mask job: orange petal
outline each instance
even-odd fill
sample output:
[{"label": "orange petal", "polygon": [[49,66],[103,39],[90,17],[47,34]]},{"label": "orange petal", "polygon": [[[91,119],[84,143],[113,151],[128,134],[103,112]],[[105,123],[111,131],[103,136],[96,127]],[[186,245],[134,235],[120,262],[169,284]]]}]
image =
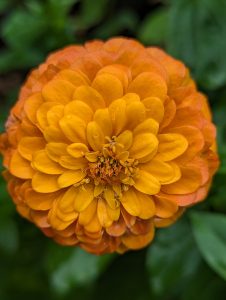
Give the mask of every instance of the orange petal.
[{"label": "orange petal", "polygon": [[154,227],[153,224],[150,230],[147,234],[143,235],[125,235],[122,237],[122,241],[125,245],[127,247],[130,249],[139,249],[143,247],[144,247],[151,242],[154,237]]},{"label": "orange petal", "polygon": [[31,122],[35,124],[36,122],[36,115],[37,111],[42,104],[43,104],[44,100],[41,94],[42,93],[35,93],[27,99],[24,105],[24,110],[26,114],[26,115]]},{"label": "orange petal", "polygon": [[30,189],[26,191],[25,196],[25,200],[27,205],[31,208],[35,210],[49,210],[52,206],[53,201],[59,196],[59,194],[58,192],[54,193],[48,193],[44,194],[38,193],[31,189]]},{"label": "orange petal", "polygon": [[67,69],[60,71],[55,77],[55,79],[59,79],[68,81],[76,87],[83,85],[85,85],[89,84],[89,80],[87,76],[81,72],[76,71]]},{"label": "orange petal", "polygon": [[169,196],[167,199],[167,195],[162,194],[160,195],[156,195],[154,198],[156,209],[156,216],[160,217],[161,218],[169,218],[173,216],[178,210],[178,206],[176,202],[170,199]]},{"label": "orange petal", "polygon": [[72,96],[74,92],[75,88],[71,83],[65,80],[56,79],[47,83],[44,87],[42,91],[42,95],[46,101],[52,101],[65,104],[72,100]]},{"label": "orange petal", "polygon": [[19,153],[18,151],[15,151],[10,161],[9,169],[12,174],[17,177],[24,179],[29,179],[33,177],[34,172],[29,161],[25,160]]},{"label": "orange petal", "polygon": [[18,146],[18,151],[22,157],[28,160],[32,160],[32,156],[35,151],[38,151],[44,148],[46,143],[44,139],[41,137],[25,137],[21,139]]},{"label": "orange petal", "polygon": [[149,72],[144,72],[140,74],[131,82],[127,91],[137,93],[140,97],[142,99],[153,96],[164,100],[166,96],[167,92],[167,86],[165,82],[162,77],[161,77],[157,74]]},{"label": "orange petal", "polygon": [[164,193],[171,194],[187,194],[195,192],[201,184],[202,177],[200,172],[198,169],[187,167],[181,167],[181,178],[177,182],[167,185],[162,186],[162,190]]}]

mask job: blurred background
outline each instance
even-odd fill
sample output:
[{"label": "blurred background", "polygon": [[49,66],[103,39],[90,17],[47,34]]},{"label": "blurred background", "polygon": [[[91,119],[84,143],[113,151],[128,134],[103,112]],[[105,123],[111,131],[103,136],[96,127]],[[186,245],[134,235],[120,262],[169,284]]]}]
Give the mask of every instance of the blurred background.
[{"label": "blurred background", "polygon": [[199,300],[226,299],[226,149],[226,0],[65,0],[0,0],[0,130],[3,131],[9,109],[16,101],[19,88],[31,68],[43,61],[49,52],[72,43],[83,43],[88,40],[96,38],[106,39],[116,35],[134,37],[146,45],[156,45],[162,47],[173,56],[184,61],[191,70],[192,75],[196,80],[200,89],[208,95],[213,111],[214,120],[218,127],[218,144],[221,160],[221,167],[214,180],[212,188],[207,200],[186,212],[182,219],[170,228],[158,230],[155,240],[150,247],[136,252],[130,252],[121,256],[117,255],[93,256],[79,249],[59,246],[47,238],[33,225],[19,217],[7,193],[4,179],[0,179],[0,300],[29,299],[68,299],[89,300],[93,299],[168,300]]}]

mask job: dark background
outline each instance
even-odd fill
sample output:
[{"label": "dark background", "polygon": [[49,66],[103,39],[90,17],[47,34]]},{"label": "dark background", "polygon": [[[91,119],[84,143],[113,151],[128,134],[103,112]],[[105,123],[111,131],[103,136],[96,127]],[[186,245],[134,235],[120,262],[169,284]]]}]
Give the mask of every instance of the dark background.
[{"label": "dark background", "polygon": [[49,52],[72,43],[81,43],[94,38],[106,39],[116,35],[134,37],[146,45],[158,45],[175,57],[184,61],[191,70],[192,75],[196,80],[200,89],[208,95],[213,112],[214,120],[218,128],[218,144],[221,160],[221,166],[214,180],[210,195],[206,201],[187,211],[181,220],[170,228],[158,230],[155,240],[150,247],[136,252],[130,252],[121,256],[117,255],[93,256],[79,249],[59,246],[47,238],[33,225],[19,217],[6,191],[6,185],[2,178],[0,182],[0,300],[29,299],[70,299],[89,300],[93,299],[170,300],[199,300],[226,299],[226,149],[226,0],[220,0],[102,0],[0,0],[0,130],[4,131],[4,124],[10,107],[16,101],[19,88],[31,68],[43,61]]}]

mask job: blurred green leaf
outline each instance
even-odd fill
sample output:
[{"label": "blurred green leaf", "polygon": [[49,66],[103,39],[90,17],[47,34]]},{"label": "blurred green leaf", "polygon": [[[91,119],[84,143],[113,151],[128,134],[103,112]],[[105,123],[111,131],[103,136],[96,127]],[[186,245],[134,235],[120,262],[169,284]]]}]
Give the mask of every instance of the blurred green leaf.
[{"label": "blurred green leaf", "polygon": [[48,257],[48,263],[50,267],[51,281],[52,286],[55,291],[64,294],[68,292],[71,288],[76,286],[87,285],[93,282],[97,277],[106,267],[113,258],[115,256],[111,255],[98,256],[92,255],[78,248],[62,248],[61,246],[53,245]]},{"label": "blurred green leaf", "polygon": [[106,11],[106,9],[110,2],[109,0],[94,0],[96,1],[90,0],[85,0],[81,1],[81,5],[82,5],[80,13],[77,19],[76,23],[79,29],[85,29],[91,26],[95,25],[99,23],[103,17]]},{"label": "blurred green leaf", "polygon": [[147,265],[150,275],[150,283],[154,293],[157,297],[157,299],[165,299],[169,293],[174,299],[187,286],[189,281],[195,273],[198,267],[201,258],[195,245],[188,222],[183,218],[170,228],[159,230],[157,237],[153,244],[149,248],[147,255]]},{"label": "blurred green leaf", "polygon": [[156,11],[149,14],[142,23],[139,29],[138,33],[138,37],[141,41],[142,42],[146,44],[154,44],[161,45],[165,43],[167,33],[168,21],[169,10],[165,8],[161,8]]},{"label": "blurred green leaf", "polygon": [[194,235],[198,246],[204,258],[211,267],[221,276],[226,280],[226,236],[225,232],[226,224],[226,215],[217,214],[204,212],[194,212],[191,214],[191,218]]},{"label": "blurred green leaf", "polygon": [[19,241],[18,234],[17,224],[12,220],[13,219],[5,218],[4,222],[2,219],[0,222],[0,249],[6,253],[9,254],[14,254],[18,248]]},{"label": "blurred green leaf", "polygon": [[106,21],[105,26],[98,27],[96,31],[95,32],[96,37],[98,37],[104,39],[108,38],[110,36],[108,35],[113,36],[118,34],[118,32],[125,30],[133,32],[135,31],[138,22],[138,18],[135,12],[131,10],[122,10],[122,11],[118,13],[117,18],[110,18],[110,19]]},{"label": "blurred green leaf", "polygon": [[220,87],[226,83],[226,62],[225,58],[226,46],[226,39],[221,37],[226,36],[226,24],[225,20],[226,10],[226,2],[223,0],[218,0],[214,1],[210,0],[201,0],[197,1],[183,0],[175,0],[171,2],[169,14],[169,35],[167,41],[167,45],[168,51],[178,58],[183,60],[192,69],[193,74],[202,86],[210,90]]}]

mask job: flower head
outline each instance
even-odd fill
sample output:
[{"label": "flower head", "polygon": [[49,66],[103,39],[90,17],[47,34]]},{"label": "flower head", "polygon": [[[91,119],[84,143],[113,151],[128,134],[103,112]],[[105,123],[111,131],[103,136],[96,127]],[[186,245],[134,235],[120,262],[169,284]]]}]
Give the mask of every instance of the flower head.
[{"label": "flower head", "polygon": [[5,175],[10,193],[19,213],[34,223],[47,235],[63,245],[77,245],[92,253],[123,252],[129,249],[138,249],[147,245],[153,239],[155,227],[164,227],[174,222],[182,213],[186,207],[203,200],[208,192],[212,177],[218,166],[215,142],[215,128],[211,121],[211,116],[206,97],[198,91],[185,66],[158,48],[144,48],[138,41],[122,38],[114,38],[106,42],[94,41],[83,46],[71,46],[50,55],[45,63],[31,73],[21,90],[19,100],[13,108],[6,124],[6,132],[2,134],[0,141],[2,153],[4,157]]}]

